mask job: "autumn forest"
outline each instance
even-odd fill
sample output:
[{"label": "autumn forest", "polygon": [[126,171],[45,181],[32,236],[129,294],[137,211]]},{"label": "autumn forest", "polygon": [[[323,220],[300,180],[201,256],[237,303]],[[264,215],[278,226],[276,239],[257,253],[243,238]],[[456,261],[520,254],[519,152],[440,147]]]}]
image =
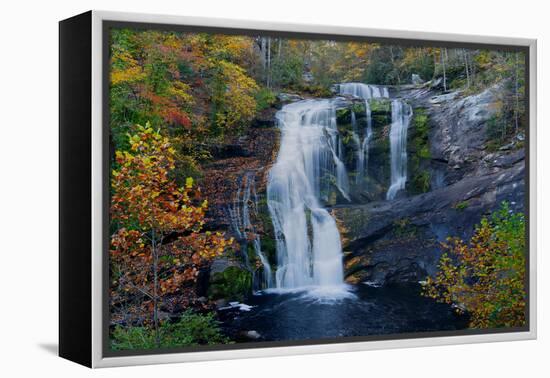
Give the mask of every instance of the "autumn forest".
[{"label": "autumn forest", "polygon": [[331,338],[507,328],[514,329],[526,326],[525,154],[526,124],[525,56],[522,50],[486,48],[482,46],[447,47],[409,41],[386,43],[339,38],[334,40],[279,37],[275,34],[246,35],[114,28],[110,29],[109,92],[110,168],[109,333],[111,351],[163,348],[218,348],[228,344],[263,341],[323,340]]}]

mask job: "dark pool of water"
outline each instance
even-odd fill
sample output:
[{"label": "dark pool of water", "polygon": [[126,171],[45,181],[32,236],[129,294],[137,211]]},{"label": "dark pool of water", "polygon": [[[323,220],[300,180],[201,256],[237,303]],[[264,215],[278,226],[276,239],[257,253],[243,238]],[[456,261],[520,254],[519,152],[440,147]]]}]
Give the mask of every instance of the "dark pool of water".
[{"label": "dark pool of water", "polygon": [[246,341],[245,332],[253,330],[260,334],[258,341],[298,340],[355,336],[383,335],[418,332],[464,329],[467,325],[467,317],[455,315],[451,307],[421,296],[419,285],[394,286],[390,287],[372,287],[361,284],[350,288],[351,296],[335,300],[320,298],[303,293],[265,294],[252,296],[245,301],[246,305],[254,306],[250,311],[232,310],[221,311],[222,326],[229,335],[240,341]]}]

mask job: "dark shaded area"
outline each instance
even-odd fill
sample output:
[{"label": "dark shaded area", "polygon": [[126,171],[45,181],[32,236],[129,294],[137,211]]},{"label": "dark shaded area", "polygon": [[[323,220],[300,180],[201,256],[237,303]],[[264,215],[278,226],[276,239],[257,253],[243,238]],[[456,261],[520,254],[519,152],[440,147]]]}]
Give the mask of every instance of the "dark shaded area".
[{"label": "dark shaded area", "polygon": [[353,298],[346,298],[338,300],[325,300],[313,297],[308,297],[306,293],[278,294],[264,294],[251,297],[246,303],[254,307],[250,311],[226,310],[220,313],[224,329],[231,337],[238,341],[250,341],[257,337],[256,341],[300,340],[342,337],[398,334],[403,333],[466,329],[468,322],[467,316],[458,316],[451,307],[420,296],[420,285],[396,285],[381,287],[372,287],[362,284],[352,287]]}]

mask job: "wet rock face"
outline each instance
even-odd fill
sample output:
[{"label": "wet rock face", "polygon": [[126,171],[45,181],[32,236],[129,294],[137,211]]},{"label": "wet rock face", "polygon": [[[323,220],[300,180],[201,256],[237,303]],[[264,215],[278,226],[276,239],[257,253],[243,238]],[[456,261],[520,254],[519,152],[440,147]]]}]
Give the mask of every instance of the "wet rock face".
[{"label": "wet rock face", "polygon": [[[357,143],[353,140],[354,135],[363,138],[367,127],[365,100],[342,96],[335,100],[336,122],[342,145],[342,159],[349,176],[349,201],[335,189],[323,199],[337,221],[342,239],[346,280],[351,283],[367,282],[386,284],[420,281],[435,273],[442,250],[440,243],[450,236],[456,236],[465,240],[471,237],[474,227],[482,217],[497,209],[505,199],[515,211],[524,211],[525,182],[525,149],[512,145],[492,151],[487,150],[487,128],[490,121],[499,111],[499,97],[504,90],[498,85],[470,97],[458,92],[438,94],[437,89],[426,87],[412,87],[391,90],[392,96],[401,98],[412,106],[413,112],[407,135],[407,187],[392,201],[385,200],[390,180],[390,155],[391,101],[387,99],[372,99],[369,103],[372,120],[372,137],[370,141],[366,175],[357,181]],[[205,192],[211,200],[209,229],[229,230],[229,223],[224,209],[231,204],[241,177],[248,172],[254,171],[257,185],[259,213],[258,228],[261,235],[261,246],[272,265],[276,259],[274,238],[265,195],[267,174],[276,157],[278,150],[279,131],[274,122],[277,105],[259,115],[247,133],[217,150],[218,158],[205,168]],[[239,264],[234,261],[217,261],[211,269],[218,272]],[[286,103],[301,100],[299,96],[282,94],[278,100]],[[218,193],[217,186],[231,187],[235,190]]]},{"label": "wet rock face", "polygon": [[[337,103],[336,122],[342,143],[344,161],[350,182],[350,198],[353,203],[366,203],[384,198],[390,182],[390,154],[389,133],[391,122],[391,104],[388,98],[375,98],[368,100],[371,111],[371,118],[372,134],[367,149],[368,153],[365,159],[365,168],[362,174],[357,171],[357,164],[359,145],[364,139],[367,131],[367,122],[365,101],[357,98],[346,98]],[[343,204],[350,202],[342,198],[336,203]]]},{"label": "wet rock face", "polygon": [[374,281],[382,284],[403,281],[416,281],[434,273],[441,253],[439,243],[444,241],[448,236],[456,236],[466,239],[471,237],[474,227],[482,217],[497,209],[503,200],[509,201],[513,210],[522,211],[525,192],[524,179],[525,170],[523,160],[519,160],[488,175],[469,177],[449,186],[416,196],[390,201],[380,201],[362,205],[356,205],[334,208],[332,212],[339,222],[344,241],[346,275],[349,282],[364,281]]},{"label": "wet rock face", "polygon": [[433,126],[430,133],[430,145],[433,158],[448,163],[448,183],[455,182],[471,172],[486,153],[485,148],[487,141],[487,122],[500,111],[501,104],[499,96],[503,89],[501,84],[487,89],[479,94],[461,98],[457,92],[440,96],[436,96],[429,99],[427,108]]},{"label": "wet rock face", "polygon": [[[465,96],[459,91],[439,95],[434,89],[423,87],[411,88],[407,87],[400,91],[392,88],[392,96],[403,99],[413,107],[413,115],[407,132],[407,176],[406,191],[399,193],[400,197],[421,194],[456,182],[478,169],[481,160],[488,154],[486,150],[487,138],[487,124],[500,111],[503,83],[492,87],[476,95]],[[357,164],[358,140],[362,142],[367,126],[367,121],[364,101],[356,98],[343,97],[337,102],[336,121],[343,148],[343,160],[348,173],[350,184],[350,195],[352,203],[365,203],[384,199],[390,183],[390,144],[389,137],[392,119],[391,99],[383,98],[369,99],[372,123],[372,134],[368,147],[368,153],[366,159],[366,173],[358,180]],[[350,203],[348,201],[335,195],[335,200],[330,205]]]},{"label": "wet rock face", "polygon": [[[417,282],[435,273],[442,250],[440,243],[450,236],[456,236],[466,240],[471,237],[475,226],[482,217],[497,209],[502,201],[508,201],[513,211],[524,211],[525,185],[525,172],[524,149],[505,148],[492,153],[486,149],[488,121],[498,112],[499,94],[502,90],[498,85],[479,94],[466,97],[457,92],[434,97],[432,90],[406,90],[400,95],[410,102],[417,114],[423,113],[426,117],[427,127],[422,127],[422,122],[410,122],[408,145],[408,172],[407,193],[393,201],[375,199],[362,204],[342,204],[333,208],[332,213],[338,221],[343,241],[346,280],[351,283],[370,282],[377,284],[387,284],[403,282]],[[374,146],[371,157],[383,150],[380,144]],[[426,186],[419,191],[419,186]]]},{"label": "wet rock face", "polygon": [[303,97],[297,94],[291,93],[284,93],[282,92],[277,95],[277,99],[279,103],[277,106],[278,108],[282,107],[282,105],[289,103],[298,101],[303,100]]}]

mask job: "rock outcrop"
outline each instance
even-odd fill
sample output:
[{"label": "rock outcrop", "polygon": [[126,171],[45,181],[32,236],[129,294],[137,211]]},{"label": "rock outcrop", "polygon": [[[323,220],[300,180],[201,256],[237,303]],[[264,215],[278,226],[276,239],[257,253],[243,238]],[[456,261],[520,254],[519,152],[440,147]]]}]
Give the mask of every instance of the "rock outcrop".
[{"label": "rock outcrop", "polygon": [[[413,112],[407,135],[407,184],[394,200],[385,200],[390,178],[390,154],[389,135],[392,118],[391,100],[384,98],[368,100],[371,113],[372,137],[369,144],[367,174],[356,181],[357,137],[362,138],[367,126],[365,101],[347,96],[340,96],[335,100],[336,120],[342,151],[342,160],[346,167],[350,183],[349,199],[343,197],[336,187],[321,196],[338,223],[343,244],[346,281],[353,283],[366,282],[378,285],[420,281],[435,273],[442,250],[441,244],[451,235],[467,240],[472,234],[476,224],[506,201],[514,211],[524,211],[525,187],[525,156],[519,136],[503,148],[489,147],[488,129],[490,122],[501,110],[501,97],[504,90],[502,82],[478,94],[467,96],[459,91],[447,93],[428,85],[391,88],[392,97],[401,99],[411,105]],[[274,270],[276,265],[275,242],[265,196],[267,174],[277,155],[279,135],[275,121],[275,114],[282,104],[302,100],[298,95],[280,94],[278,103],[260,113],[247,134],[213,150],[216,160],[205,168],[206,195],[211,201],[209,228],[232,231],[227,210],[234,201],[242,178],[251,172],[255,175],[258,212],[252,222],[261,239],[261,248]],[[246,254],[253,257],[252,251],[244,250],[239,255],[214,262],[211,276],[232,267],[250,271],[255,278],[255,267],[245,266]],[[225,189],[218,193],[217,187]]]},{"label": "rock outcrop", "polygon": [[[481,218],[498,208],[502,201],[507,201],[514,211],[523,211],[525,196],[525,162],[524,149],[514,142],[512,146],[491,151],[488,147],[487,128],[491,119],[499,110],[499,97],[503,91],[500,84],[475,95],[465,96],[458,92],[434,96],[431,89],[408,89],[399,94],[411,103],[417,114],[423,114],[428,125],[424,136],[419,137],[419,123],[411,122],[408,145],[409,163],[407,193],[394,201],[377,200],[363,204],[340,204],[332,208],[332,213],[338,221],[343,241],[345,260],[346,280],[351,283],[370,282],[377,284],[387,284],[405,282],[418,282],[436,271],[438,261],[442,253],[441,243],[450,235],[468,239]],[[420,190],[413,180],[419,174],[428,180]]]}]

